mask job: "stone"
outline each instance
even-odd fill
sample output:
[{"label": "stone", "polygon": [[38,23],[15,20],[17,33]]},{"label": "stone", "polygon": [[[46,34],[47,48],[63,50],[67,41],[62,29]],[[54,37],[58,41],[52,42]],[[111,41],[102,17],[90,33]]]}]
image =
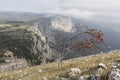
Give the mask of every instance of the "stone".
[{"label": "stone", "polygon": [[94,74],[96,75],[90,75],[87,80],[101,80],[100,77],[100,75],[98,74]]},{"label": "stone", "polygon": [[68,72],[69,77],[79,77],[81,73],[81,70],[78,68],[71,68],[69,74]]},{"label": "stone", "polygon": [[48,80],[47,77],[43,77],[43,80]]},{"label": "stone", "polygon": [[120,63],[116,65],[118,69],[119,68],[120,69]]},{"label": "stone", "polygon": [[100,54],[103,54],[105,52],[100,52]]},{"label": "stone", "polygon": [[87,80],[89,76],[90,75],[82,75],[84,76],[80,76],[78,80]]},{"label": "stone", "polygon": [[38,70],[39,73],[44,72],[42,70]]},{"label": "stone", "polygon": [[10,60],[5,60],[6,63],[10,63],[12,61]]},{"label": "stone", "polygon": [[19,70],[18,73],[21,73],[22,71],[23,70]]},{"label": "stone", "polygon": [[99,68],[106,69],[107,69],[107,66],[105,64],[101,63],[97,66],[98,70]]},{"label": "stone", "polygon": [[67,78],[60,78],[60,80],[70,80]]},{"label": "stone", "polygon": [[116,68],[120,69],[120,63],[113,63],[115,64],[112,63],[111,65],[113,69],[118,69]]},{"label": "stone", "polygon": [[120,80],[120,69],[114,69],[110,71],[109,76],[109,80]]},{"label": "stone", "polygon": [[9,58],[13,58],[14,56],[14,55],[12,51],[6,50],[6,52],[4,54],[5,57]]},{"label": "stone", "polygon": [[102,73],[103,71],[103,69],[102,68],[98,68],[97,71],[98,72]]},{"label": "stone", "polygon": [[118,67],[116,65],[112,65],[112,69],[113,67],[114,69]]},{"label": "stone", "polygon": [[23,77],[25,75],[20,75],[20,77]]},{"label": "stone", "polygon": [[107,69],[107,66],[105,64],[101,63],[99,64],[98,65],[96,68],[97,73],[102,73],[104,69]]},{"label": "stone", "polygon": [[85,78],[86,77],[82,76],[81,77],[80,76],[78,80],[85,80]]},{"label": "stone", "polygon": [[28,75],[27,71],[26,73],[25,71],[24,75]]},{"label": "stone", "polygon": [[12,79],[15,77],[11,76],[9,77]]}]

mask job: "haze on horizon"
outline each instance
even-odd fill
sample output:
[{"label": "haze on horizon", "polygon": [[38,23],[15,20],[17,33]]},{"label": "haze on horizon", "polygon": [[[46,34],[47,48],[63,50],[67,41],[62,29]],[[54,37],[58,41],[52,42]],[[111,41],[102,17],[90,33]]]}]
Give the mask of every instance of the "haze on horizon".
[{"label": "haze on horizon", "polygon": [[77,17],[84,20],[88,21],[101,26],[113,29],[119,32],[120,32],[119,28],[120,22],[120,1],[118,0],[0,0],[0,10],[7,11],[17,11],[26,12],[43,13],[53,13],[65,15],[70,16]]}]

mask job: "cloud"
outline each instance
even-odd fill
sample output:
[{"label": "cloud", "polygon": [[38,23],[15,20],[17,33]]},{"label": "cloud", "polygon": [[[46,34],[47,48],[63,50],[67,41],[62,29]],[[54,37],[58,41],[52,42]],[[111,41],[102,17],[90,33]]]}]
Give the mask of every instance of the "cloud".
[{"label": "cloud", "polygon": [[[83,15],[85,17],[89,16],[93,17],[94,15],[94,17],[98,16],[111,17],[109,16],[113,17],[118,18],[120,17],[119,15],[120,11],[119,7],[120,8],[119,2],[120,2],[119,0],[59,0],[57,5],[57,9],[53,8],[52,10],[47,10],[50,12],[57,12],[55,13],[59,12],[58,13],[60,12],[68,14]],[[70,13],[71,12],[73,13]]]},{"label": "cloud", "polygon": [[32,12],[49,13],[55,13],[59,14],[72,16],[77,17],[78,17],[87,21],[88,21],[98,24],[103,24],[101,25],[107,27],[108,25],[108,28],[113,28],[113,25],[115,30],[119,30],[118,27],[119,29],[120,21],[120,4],[119,6],[120,0],[0,0],[0,10],[10,10],[23,11]]},{"label": "cloud", "polygon": [[73,8],[64,10],[65,9],[59,8],[57,8],[53,10],[50,10],[47,12],[51,13],[64,14],[64,15],[76,17],[83,18],[87,19],[92,17],[97,13],[90,12],[92,11],[85,10],[81,10]]},{"label": "cloud", "polygon": [[119,27],[120,29],[119,24],[120,26],[120,4],[119,6],[120,1],[118,0],[60,0],[59,3],[59,8],[61,11],[59,12],[58,10],[59,14],[61,12],[66,14],[71,15],[77,16],[87,21],[100,25],[104,27],[106,27],[110,28],[114,30],[116,30],[120,32]]}]

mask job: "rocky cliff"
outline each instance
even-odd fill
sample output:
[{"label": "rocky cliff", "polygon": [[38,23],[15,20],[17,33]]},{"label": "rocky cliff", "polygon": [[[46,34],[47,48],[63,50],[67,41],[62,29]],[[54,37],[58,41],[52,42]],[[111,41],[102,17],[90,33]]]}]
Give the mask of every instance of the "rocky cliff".
[{"label": "rocky cliff", "polygon": [[[17,62],[17,61],[26,60],[26,62],[29,64],[25,66],[27,66],[39,64],[44,63],[49,60],[49,58],[53,57],[54,55],[53,50],[49,46],[45,38],[42,34],[38,29],[37,26],[25,25],[20,26],[16,27],[17,26],[10,25],[6,27],[3,25],[5,27],[1,27],[0,30],[0,59],[1,65],[4,65]],[[13,64],[16,65],[18,64]],[[23,64],[24,66],[24,63]]]}]

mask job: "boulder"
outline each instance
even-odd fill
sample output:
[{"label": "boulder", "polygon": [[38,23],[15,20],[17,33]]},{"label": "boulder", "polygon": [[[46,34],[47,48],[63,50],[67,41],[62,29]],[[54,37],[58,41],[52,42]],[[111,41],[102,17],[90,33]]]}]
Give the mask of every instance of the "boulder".
[{"label": "boulder", "polygon": [[82,71],[78,68],[71,68],[68,74],[70,78],[75,77],[79,77]]},{"label": "boulder", "polygon": [[102,73],[104,69],[107,69],[107,66],[105,64],[101,63],[97,65],[95,69],[96,69],[97,73]]},{"label": "boulder", "polygon": [[80,76],[78,80],[86,80],[84,76],[81,76],[81,78]]},{"label": "boulder", "polygon": [[109,74],[109,80],[120,80],[120,69],[112,69]]}]

